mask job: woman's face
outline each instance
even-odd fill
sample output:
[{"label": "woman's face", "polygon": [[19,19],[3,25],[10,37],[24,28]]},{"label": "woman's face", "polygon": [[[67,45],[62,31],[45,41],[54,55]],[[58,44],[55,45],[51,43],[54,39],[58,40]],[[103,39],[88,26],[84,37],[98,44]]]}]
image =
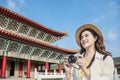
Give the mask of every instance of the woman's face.
[{"label": "woman's face", "polygon": [[82,46],[84,46],[82,47],[86,49],[92,46],[94,46],[95,42],[97,39],[97,38],[93,36],[93,35],[90,31],[86,30],[83,32],[82,32],[81,37],[81,41],[80,41]]}]

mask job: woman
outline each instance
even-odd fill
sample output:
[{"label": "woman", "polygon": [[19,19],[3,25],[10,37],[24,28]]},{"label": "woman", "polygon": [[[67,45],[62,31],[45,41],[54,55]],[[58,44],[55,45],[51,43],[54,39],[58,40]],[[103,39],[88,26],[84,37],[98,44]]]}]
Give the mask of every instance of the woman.
[{"label": "woman", "polygon": [[76,62],[75,62],[79,67],[81,69],[77,69],[70,64],[69,64],[68,60],[68,56],[66,60],[65,58],[64,65],[66,76],[65,80],[113,80],[114,65],[111,53],[107,52],[105,48],[103,36],[101,32],[97,27],[98,26],[96,26],[92,24],[85,24],[81,26],[77,29],[76,33],[75,37],[76,35],[76,41],[78,45],[79,45],[81,49],[79,55],[79,57],[78,57]]}]

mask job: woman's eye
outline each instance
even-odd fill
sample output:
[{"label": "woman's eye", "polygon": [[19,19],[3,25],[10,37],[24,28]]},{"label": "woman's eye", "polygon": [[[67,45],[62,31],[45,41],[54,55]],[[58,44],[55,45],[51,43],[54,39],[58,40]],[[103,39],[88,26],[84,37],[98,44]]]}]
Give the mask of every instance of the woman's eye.
[{"label": "woman's eye", "polygon": [[90,35],[85,35],[85,37],[88,37]]}]

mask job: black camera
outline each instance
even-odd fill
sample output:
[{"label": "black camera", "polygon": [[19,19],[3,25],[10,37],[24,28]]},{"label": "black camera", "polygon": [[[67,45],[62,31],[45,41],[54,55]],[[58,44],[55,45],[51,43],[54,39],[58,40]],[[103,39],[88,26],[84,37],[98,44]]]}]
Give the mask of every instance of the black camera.
[{"label": "black camera", "polygon": [[70,55],[68,58],[68,62],[71,63],[75,63],[77,61],[77,57],[73,55]]}]

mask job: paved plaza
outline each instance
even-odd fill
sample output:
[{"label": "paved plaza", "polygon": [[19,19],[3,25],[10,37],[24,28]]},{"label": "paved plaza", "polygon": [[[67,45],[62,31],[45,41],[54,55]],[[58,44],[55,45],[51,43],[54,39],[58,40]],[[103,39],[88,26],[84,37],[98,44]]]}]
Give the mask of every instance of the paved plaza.
[{"label": "paved plaza", "polygon": [[[5,78],[0,78],[0,80],[36,80],[38,79],[30,78],[26,78],[14,77],[9,77]],[[60,79],[41,79],[44,80],[62,80]]]},{"label": "paved plaza", "polygon": [[25,78],[13,77],[9,77],[5,78],[0,78],[0,80],[34,80],[36,79],[30,78]]}]

